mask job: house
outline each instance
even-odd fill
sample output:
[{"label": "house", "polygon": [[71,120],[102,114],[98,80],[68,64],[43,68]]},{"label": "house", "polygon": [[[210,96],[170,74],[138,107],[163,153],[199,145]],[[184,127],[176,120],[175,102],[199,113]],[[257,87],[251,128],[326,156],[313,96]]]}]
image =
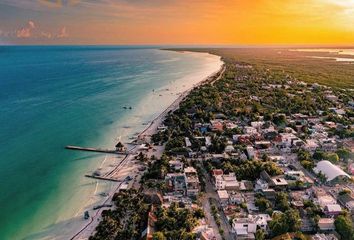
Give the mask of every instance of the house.
[{"label": "house", "polygon": [[217,192],[220,202],[222,206],[226,206],[228,203],[229,199],[229,195],[227,191],[225,190],[218,190]]},{"label": "house", "polygon": [[333,218],[320,218],[318,222],[318,226],[320,231],[331,231],[335,230],[335,226],[334,223],[335,219]]},{"label": "house", "polygon": [[214,119],[216,120],[212,120],[210,121],[211,125],[211,130],[214,131],[223,131],[224,126],[223,121],[224,120],[218,119]]},{"label": "house", "polygon": [[185,144],[187,148],[188,146],[188,148],[192,146],[192,144],[189,138],[187,137],[185,137]]},{"label": "house", "polygon": [[321,150],[326,151],[336,151],[337,149],[337,144],[335,139],[333,138],[321,138],[320,140],[319,138],[320,147],[321,145]]},{"label": "house", "polygon": [[199,181],[196,169],[192,167],[188,167],[184,169],[184,174],[186,186],[186,192],[187,196],[191,197],[195,197],[198,195],[200,186],[199,185]]},{"label": "house", "polygon": [[257,229],[262,229],[266,231],[268,230],[268,222],[270,222],[272,218],[267,214],[259,214],[257,215],[250,215],[249,214],[247,218],[237,218],[233,219],[232,227],[236,235],[236,239],[253,239],[255,238],[254,234],[256,233]]},{"label": "house", "polygon": [[171,160],[170,162],[169,160],[169,165],[171,169],[175,171],[179,171],[183,170],[183,166],[184,166],[183,162],[182,162],[179,160]]},{"label": "house", "polygon": [[235,148],[231,145],[227,145],[224,150],[226,153],[230,153],[235,151]]},{"label": "house", "polygon": [[229,193],[229,202],[232,204],[240,204],[244,202],[244,199],[241,193],[240,192],[232,191],[227,192]]},{"label": "house", "polygon": [[248,146],[246,147],[246,151],[248,158],[249,159],[253,159],[255,156],[255,152],[253,147],[252,146]]},{"label": "house", "polygon": [[225,182],[225,190],[238,190],[240,185],[236,178],[235,173],[231,172],[232,173],[226,174],[223,175],[223,179]]},{"label": "house", "polygon": [[215,184],[215,189],[217,190],[221,190],[225,189],[225,186],[226,184],[224,180],[222,175],[216,175],[214,179],[216,180],[214,180]]},{"label": "house", "polygon": [[338,97],[334,95],[330,94],[329,94],[325,96],[326,99],[330,101],[334,102],[338,101]]},{"label": "house", "polygon": [[258,132],[256,128],[248,126],[245,126],[243,130],[245,134],[251,135],[255,135],[259,133]]},{"label": "house", "polygon": [[173,191],[176,193],[178,193],[184,195],[186,192],[186,186],[185,175],[182,173],[168,173],[165,178],[167,185],[168,190]]},{"label": "house", "polygon": [[263,190],[268,189],[269,185],[268,185],[267,181],[266,181],[262,179],[257,179],[256,183],[255,184],[255,191],[259,191]]},{"label": "house", "polygon": [[319,143],[318,145],[317,140],[313,139],[307,139],[305,145],[304,144],[304,149],[310,151],[310,152],[314,152],[315,150],[319,148]]},{"label": "house", "polygon": [[324,211],[327,216],[331,217],[338,216],[342,211],[342,207],[341,209],[340,205],[336,204],[329,204],[325,206]]},{"label": "house", "polygon": [[201,231],[200,236],[200,240],[217,240],[217,236],[216,238],[213,228],[206,228],[208,229],[203,229],[205,230]]},{"label": "house", "polygon": [[339,203],[353,214],[354,214],[354,199],[352,195],[350,194],[341,194],[343,195],[339,195],[338,198],[337,197]]},{"label": "house", "polygon": [[317,234],[313,236],[312,235],[312,240],[338,240],[338,238],[333,234]]},{"label": "house", "polygon": [[270,186],[274,187],[275,189],[279,189],[279,190],[287,188],[288,184],[288,182],[282,177],[276,176],[278,177],[273,177],[271,180]]},{"label": "house", "polygon": [[271,143],[270,141],[255,141],[255,147],[258,149],[266,149],[270,148],[272,144]]},{"label": "house", "polygon": [[238,190],[239,188],[239,182],[238,182],[234,173],[228,173],[230,174],[216,175],[214,177],[215,185],[215,189],[218,190]]},{"label": "house", "polygon": [[251,127],[258,129],[261,129],[265,123],[264,121],[253,121],[255,122],[251,122]]}]

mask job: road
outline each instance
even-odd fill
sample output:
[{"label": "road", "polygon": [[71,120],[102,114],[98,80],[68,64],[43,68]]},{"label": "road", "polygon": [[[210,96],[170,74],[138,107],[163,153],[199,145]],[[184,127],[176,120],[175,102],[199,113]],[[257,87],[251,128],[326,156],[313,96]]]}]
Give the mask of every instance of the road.
[{"label": "road", "polygon": [[224,232],[224,239],[229,240],[234,240],[235,238],[234,234],[232,232],[232,228],[223,211],[219,210],[222,208],[217,194],[213,187],[209,174],[207,173],[203,167],[201,167],[203,176],[204,176],[206,186],[205,187],[205,192],[206,192],[202,200],[203,206],[204,212],[205,210],[206,215],[211,216],[213,220],[211,224],[214,230],[214,232],[219,232],[219,230],[216,224],[214,219],[211,214],[210,204],[209,203],[209,199],[211,199],[212,203],[214,203],[218,209],[218,210],[220,217],[221,223],[220,227]]}]

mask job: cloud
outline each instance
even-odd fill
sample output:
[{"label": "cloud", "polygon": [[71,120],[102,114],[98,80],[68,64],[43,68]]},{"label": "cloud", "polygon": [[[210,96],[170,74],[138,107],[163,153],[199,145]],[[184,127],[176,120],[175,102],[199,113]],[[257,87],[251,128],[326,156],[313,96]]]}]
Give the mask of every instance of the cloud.
[{"label": "cloud", "polygon": [[69,36],[67,32],[66,27],[62,27],[59,34],[58,33],[57,38],[67,38]]},{"label": "cloud", "polygon": [[19,38],[28,38],[32,36],[32,29],[33,31],[36,27],[33,21],[28,21],[27,26],[23,27],[16,31],[16,36]]},{"label": "cloud", "polygon": [[81,1],[79,0],[47,0],[38,0],[38,2],[45,6],[52,8],[60,8],[66,6],[71,6],[75,5]]},{"label": "cloud", "polygon": [[52,38],[52,34],[49,32],[41,31],[40,35],[42,35],[40,36],[44,38],[51,39]]},{"label": "cloud", "polygon": [[[15,35],[15,37],[25,39],[25,38],[46,39],[54,39],[67,38],[69,35],[65,26],[61,28],[60,27],[59,33],[54,33],[50,31],[45,30],[40,27],[41,26],[35,23],[35,22],[31,20],[27,22],[26,26],[20,28],[14,31]],[[0,36],[6,36],[5,32],[1,32]]]},{"label": "cloud", "polygon": [[33,21],[29,21],[28,24],[30,28],[34,29],[35,27],[35,25]]}]

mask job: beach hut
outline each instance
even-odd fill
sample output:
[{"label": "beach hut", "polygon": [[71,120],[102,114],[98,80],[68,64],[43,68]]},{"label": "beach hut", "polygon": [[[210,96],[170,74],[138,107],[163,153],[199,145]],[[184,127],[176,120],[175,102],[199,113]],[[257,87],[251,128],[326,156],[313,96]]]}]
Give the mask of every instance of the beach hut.
[{"label": "beach hut", "polygon": [[121,152],[125,151],[126,149],[124,145],[120,142],[118,142],[115,147],[116,147],[116,151]]}]

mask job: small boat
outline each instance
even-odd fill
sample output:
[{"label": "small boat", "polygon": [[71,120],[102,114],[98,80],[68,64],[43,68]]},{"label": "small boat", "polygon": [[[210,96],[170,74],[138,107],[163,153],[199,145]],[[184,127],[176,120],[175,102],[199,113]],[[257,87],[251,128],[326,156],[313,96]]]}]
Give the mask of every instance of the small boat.
[{"label": "small boat", "polygon": [[87,211],[85,211],[84,214],[84,219],[86,220],[90,218],[89,212]]}]

